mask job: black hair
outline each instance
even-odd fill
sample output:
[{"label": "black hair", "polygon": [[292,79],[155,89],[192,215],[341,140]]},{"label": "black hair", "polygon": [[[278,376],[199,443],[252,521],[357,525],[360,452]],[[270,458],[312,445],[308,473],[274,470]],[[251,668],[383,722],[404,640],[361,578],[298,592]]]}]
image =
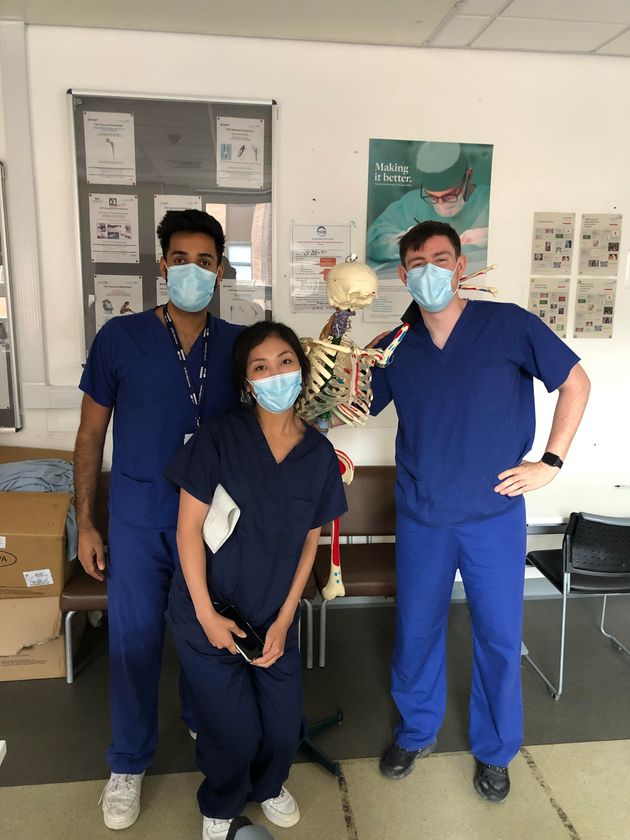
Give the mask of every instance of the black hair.
[{"label": "black hair", "polygon": [[214,217],[203,211],[195,209],[187,209],[185,210],[168,210],[157,227],[157,233],[164,258],[166,259],[170,245],[172,235],[180,232],[193,233],[203,233],[213,239],[216,248],[218,265],[222,261],[225,245],[225,236],[221,225]]},{"label": "black hair", "polygon": [[399,251],[401,264],[405,267],[405,261],[407,253],[411,250],[415,251],[420,249],[425,243],[429,239],[435,236],[443,236],[447,237],[453,246],[457,259],[461,254],[461,242],[458,233],[448,224],[443,222],[430,220],[419,223],[405,233],[399,241]]},{"label": "black hair", "polygon": [[233,384],[241,395],[246,392],[247,374],[247,363],[251,351],[271,336],[276,336],[287,343],[296,356],[301,368],[303,388],[307,385],[310,374],[310,363],[305,354],[299,339],[293,330],[283,323],[271,321],[260,321],[248,327],[239,334],[233,346],[232,371]]}]

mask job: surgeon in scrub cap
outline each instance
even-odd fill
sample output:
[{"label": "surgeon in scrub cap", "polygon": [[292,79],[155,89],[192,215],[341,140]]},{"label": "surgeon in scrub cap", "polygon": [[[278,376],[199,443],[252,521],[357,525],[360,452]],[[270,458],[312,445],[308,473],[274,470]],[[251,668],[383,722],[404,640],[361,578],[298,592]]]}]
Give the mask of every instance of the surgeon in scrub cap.
[{"label": "surgeon in scrub cap", "polygon": [[399,260],[398,244],[400,239],[410,228],[423,221],[448,221],[459,233],[462,245],[462,252],[468,257],[469,270],[476,270],[476,256],[482,263],[485,259],[488,235],[489,186],[473,184],[473,170],[465,150],[460,143],[423,142],[413,149],[411,163],[417,173],[416,178],[420,185],[389,205],[369,227],[367,241],[367,254],[370,265]]}]

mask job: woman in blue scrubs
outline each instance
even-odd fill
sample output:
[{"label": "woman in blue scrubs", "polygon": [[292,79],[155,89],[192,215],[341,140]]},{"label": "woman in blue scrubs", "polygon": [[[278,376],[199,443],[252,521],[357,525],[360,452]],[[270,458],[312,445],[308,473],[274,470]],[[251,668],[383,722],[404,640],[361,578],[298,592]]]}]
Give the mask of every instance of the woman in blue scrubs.
[{"label": "woman in blue scrubs", "polygon": [[[198,722],[197,762],[205,777],[198,791],[205,840],[224,840],[231,822],[251,800],[260,803],[267,819],[286,828],[299,821],[299,808],[284,786],[302,734],[301,662],[297,645],[299,603],[314,560],[321,526],[347,510],[336,454],[329,441],[297,417],[293,407],[309,374],[309,364],[293,331],[281,324],[261,321],[240,334],[234,346],[233,376],[243,400],[242,409],[204,424],[169,466],[166,475],[181,488],[177,540],[181,564],[173,579],[167,615],[185,675],[190,686]],[[222,486],[241,511],[232,535],[214,554],[203,543],[202,528],[218,484]],[[262,654],[251,663],[236,649],[242,632],[234,622],[220,613],[224,606],[233,606],[264,640]]]}]

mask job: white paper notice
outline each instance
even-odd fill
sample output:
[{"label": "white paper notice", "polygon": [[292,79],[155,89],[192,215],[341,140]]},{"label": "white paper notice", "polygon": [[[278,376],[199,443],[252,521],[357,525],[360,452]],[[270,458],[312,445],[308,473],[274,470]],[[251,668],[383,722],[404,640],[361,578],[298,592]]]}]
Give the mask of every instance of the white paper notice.
[{"label": "white paper notice", "polygon": [[165,279],[161,276],[156,277],[156,305],[159,306],[163,305],[168,302],[169,298],[167,290],[167,283]]},{"label": "white paper notice", "polygon": [[[175,210],[196,209],[201,210],[202,204],[201,196],[187,195],[170,195],[154,194],[154,230],[158,225],[168,210]],[[156,232],[155,239],[156,262],[160,260],[162,252]]]},{"label": "white paper notice", "polygon": [[534,214],[531,270],[532,274],[542,274],[569,275],[571,271],[575,222],[575,214],[549,213],[539,213]]},{"label": "white paper notice", "polygon": [[290,284],[292,313],[311,312],[330,310],[325,283],[326,274],[339,262],[344,262],[351,252],[351,225],[293,224],[291,234],[291,273]]},{"label": "white paper notice", "polygon": [[591,279],[583,279],[579,278],[575,306],[574,329],[574,338],[612,338],[616,288],[616,280]]},{"label": "white paper notice", "polygon": [[588,215],[584,214],[582,218],[582,226],[580,244],[579,267],[579,275],[604,276],[613,277],[617,276],[622,223],[622,214],[608,214]]},{"label": "white paper notice", "polygon": [[393,326],[400,321],[401,317],[412,301],[411,297],[405,286],[398,277],[379,277],[378,290],[378,296],[371,305],[364,309],[364,322],[369,323],[387,323]]},{"label": "white paper notice", "polygon": [[217,120],[217,183],[218,187],[252,189],[262,189],[264,184],[264,119],[254,119],[219,116]]},{"label": "white paper notice", "polygon": [[135,143],[134,134],[134,114],[84,111],[84,130],[87,183],[101,184],[136,185]]},{"label": "white paper notice", "polygon": [[231,323],[249,325],[265,319],[265,287],[261,285],[251,286],[244,286],[232,279],[228,280],[224,279],[219,286],[220,317]]},{"label": "white paper notice", "polygon": [[24,571],[23,574],[27,587],[33,587],[47,585],[52,585],[54,582],[50,569],[42,569],[40,570]]},{"label": "white paper notice", "polygon": [[529,311],[537,315],[561,338],[566,338],[567,334],[569,287],[569,280],[565,278],[530,278],[529,302],[528,307]]},{"label": "white paper notice", "polygon": [[92,262],[105,263],[139,263],[138,216],[138,199],[137,195],[89,194],[91,258]]},{"label": "white paper notice", "polygon": [[142,282],[142,276],[108,275],[94,275],[95,316],[96,331],[106,322],[114,317],[138,313],[143,310]]}]

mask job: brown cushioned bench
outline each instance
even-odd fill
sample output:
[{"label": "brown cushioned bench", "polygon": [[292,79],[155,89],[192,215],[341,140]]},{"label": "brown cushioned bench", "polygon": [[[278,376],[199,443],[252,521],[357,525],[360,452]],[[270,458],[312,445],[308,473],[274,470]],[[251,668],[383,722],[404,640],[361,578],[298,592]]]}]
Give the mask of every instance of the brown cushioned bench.
[{"label": "brown cushioned bench", "polygon": [[[395,505],[394,500],[395,466],[357,466],[352,484],[345,488],[349,511],[340,519],[340,535],[342,543],[340,547],[341,568],[346,597],[369,596],[392,597],[396,595],[395,542],[373,542],[373,538],[393,538],[395,534]],[[330,569],[330,545],[320,545],[317,552],[314,569],[318,590],[322,591],[328,580]],[[324,667],[326,658],[326,600],[321,606],[320,619],[319,666]],[[331,526],[324,526],[321,534],[330,535]],[[356,537],[364,538],[366,542],[354,543]]]}]

